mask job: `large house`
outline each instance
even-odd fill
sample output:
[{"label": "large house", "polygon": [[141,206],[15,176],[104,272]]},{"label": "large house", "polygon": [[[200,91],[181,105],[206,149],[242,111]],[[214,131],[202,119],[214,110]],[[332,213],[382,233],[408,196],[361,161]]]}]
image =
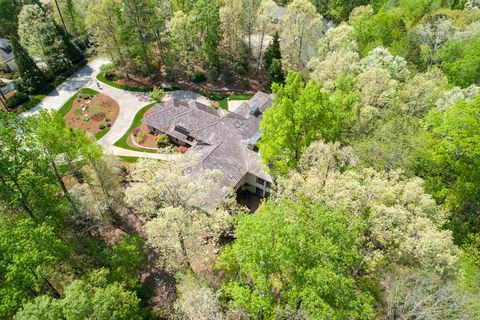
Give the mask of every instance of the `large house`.
[{"label": "large house", "polygon": [[0,71],[15,72],[17,67],[15,62],[14,55],[11,48],[9,40],[2,38],[0,38]]},{"label": "large house", "polygon": [[[256,144],[260,138],[259,124],[265,111],[272,103],[270,95],[258,91],[248,102],[244,102],[233,112],[213,108],[194,100],[182,100],[173,98],[164,103],[158,105],[142,120],[153,134],[165,133],[173,143],[189,147],[191,152],[195,152],[200,158],[193,170],[199,172],[203,170],[219,170],[221,174],[221,186],[223,190],[233,189],[239,192],[248,192],[261,197],[269,196],[271,189],[272,178],[265,170],[259,156]],[[202,208],[211,212],[226,195],[225,191],[218,192],[212,192],[211,202],[208,208]]]}]

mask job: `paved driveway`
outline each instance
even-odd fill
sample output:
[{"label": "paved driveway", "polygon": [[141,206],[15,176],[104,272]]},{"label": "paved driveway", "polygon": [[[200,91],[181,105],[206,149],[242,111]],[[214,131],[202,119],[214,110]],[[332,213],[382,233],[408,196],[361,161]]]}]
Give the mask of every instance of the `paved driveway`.
[{"label": "paved driveway", "polygon": [[98,58],[90,62],[64,81],[63,83],[58,86],[36,106],[30,110],[22,113],[22,116],[28,116],[36,113],[42,110],[57,110],[61,108],[79,89],[87,87],[88,88],[92,88],[96,87],[96,77],[100,71],[100,67],[104,64],[108,63],[108,60],[103,58]]},{"label": "paved driveway", "polygon": [[[100,83],[100,88],[98,87],[96,78],[102,65],[108,63],[108,60],[103,58],[97,58],[86,65],[70,77],[47,96],[42,102],[32,109],[26,112],[21,114],[21,116],[30,116],[42,110],[59,110],[80,88],[91,88],[104,94],[117,101],[120,111],[116,120],[107,134],[98,141],[106,153],[122,156],[139,157],[166,160],[174,160],[178,155],[150,153],[125,149],[114,146],[114,143],[118,141],[129,129],[137,113],[143,108],[150,103],[148,93],[142,93],[134,92],[118,89],[104,83]],[[192,92],[180,90],[166,94],[165,100],[172,96],[182,99],[195,99],[206,104],[211,104],[205,97]]]}]

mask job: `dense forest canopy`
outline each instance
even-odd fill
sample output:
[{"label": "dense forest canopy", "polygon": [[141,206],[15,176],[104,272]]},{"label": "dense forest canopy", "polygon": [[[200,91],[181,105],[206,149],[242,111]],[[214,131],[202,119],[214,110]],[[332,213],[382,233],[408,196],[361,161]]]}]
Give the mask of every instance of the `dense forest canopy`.
[{"label": "dense forest canopy", "polygon": [[[61,113],[43,111],[29,118],[0,111],[0,319],[442,319],[480,319],[480,0],[51,0],[0,0],[0,36],[9,39],[18,65],[18,89],[30,93],[38,92],[89,57],[105,56],[112,62],[101,70],[109,81],[145,81],[172,86],[183,83],[274,93],[273,104],[265,113],[260,126],[262,133],[258,146],[261,159],[275,180],[273,192],[252,215],[236,201],[233,192],[211,213],[200,210],[208,194],[216,192],[219,172],[211,171],[196,180],[187,178],[188,159],[172,162],[142,159],[130,164],[103,152],[100,146],[82,131],[68,128]],[[161,102],[164,92],[158,89],[151,96]]]}]

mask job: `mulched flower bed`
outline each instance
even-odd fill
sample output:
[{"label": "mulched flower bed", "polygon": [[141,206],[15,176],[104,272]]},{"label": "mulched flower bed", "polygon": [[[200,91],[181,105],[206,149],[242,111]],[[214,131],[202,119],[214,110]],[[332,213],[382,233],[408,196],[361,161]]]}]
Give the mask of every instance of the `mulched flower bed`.
[{"label": "mulched flower bed", "polygon": [[100,93],[91,96],[80,94],[77,97],[73,102],[72,107],[66,114],[65,117],[68,127],[77,128],[93,135],[112,126],[119,114],[119,107],[116,101]]}]

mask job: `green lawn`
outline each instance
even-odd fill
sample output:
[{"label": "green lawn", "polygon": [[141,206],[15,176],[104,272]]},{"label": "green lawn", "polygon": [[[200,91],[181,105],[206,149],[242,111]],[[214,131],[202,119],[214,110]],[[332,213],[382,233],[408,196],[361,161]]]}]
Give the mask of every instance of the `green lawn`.
[{"label": "green lawn", "polygon": [[119,158],[123,161],[129,163],[135,163],[140,158],[136,157],[122,156],[118,156],[118,158]]},{"label": "green lawn", "polygon": [[[106,79],[103,72],[102,72],[98,74],[97,79],[99,81],[107,84],[113,87],[124,90],[128,91],[139,92],[150,92],[154,89],[151,87],[135,87],[121,84],[117,82]],[[175,86],[171,87],[166,87],[162,89],[167,92],[170,91],[179,90],[182,88]]]},{"label": "green lawn", "polygon": [[126,133],[114,144],[115,146],[130,150],[146,152],[154,153],[158,152],[154,150],[148,150],[131,147],[127,142],[129,137],[134,129],[140,126],[144,115],[149,109],[155,105],[155,103],[153,103],[146,106],[139,111],[136,115],[130,127]]},{"label": "green lawn", "polygon": [[124,90],[138,92],[149,92],[153,90],[153,88],[149,88],[145,87],[141,88],[142,87],[134,87],[117,83],[117,82],[106,79],[103,73],[104,72],[98,73],[97,80],[107,84],[113,87]]},{"label": "green lawn", "polygon": [[101,139],[103,137],[109,132],[110,128],[106,128],[101,131],[95,134],[95,137],[97,141]]},{"label": "green lawn", "polygon": [[228,110],[228,101],[231,100],[248,100],[254,95],[248,94],[232,94],[227,96],[220,100],[217,100],[219,104],[222,109]]},{"label": "green lawn", "polygon": [[30,97],[30,100],[21,105],[19,108],[15,109],[15,113],[21,113],[27,111],[31,109],[41,102],[47,95],[48,94],[38,94]]},{"label": "green lawn", "polygon": [[[76,93],[57,111],[63,116],[64,116],[69,112],[72,107],[73,102],[74,102],[77,97],[78,93]],[[79,90],[81,91],[79,92],[93,96],[97,94],[98,94],[98,92],[92,89],[88,88],[84,88]]]}]

